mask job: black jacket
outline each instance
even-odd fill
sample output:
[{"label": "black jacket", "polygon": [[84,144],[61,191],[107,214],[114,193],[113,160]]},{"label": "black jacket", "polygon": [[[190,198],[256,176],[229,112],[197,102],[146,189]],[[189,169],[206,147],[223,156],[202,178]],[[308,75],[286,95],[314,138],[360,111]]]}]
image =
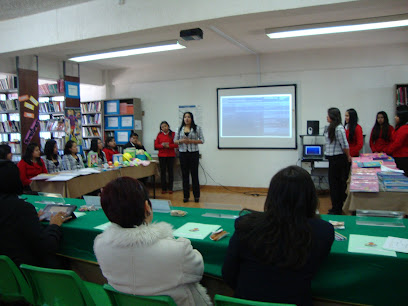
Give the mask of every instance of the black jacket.
[{"label": "black jacket", "polygon": [[[334,231],[333,226],[329,223],[320,219],[308,219],[312,230],[312,250],[306,265],[296,271],[291,270],[261,263],[252,253],[247,246],[242,243],[239,239],[239,233],[235,232],[231,238],[222,270],[222,274],[225,281],[235,292],[235,297],[251,300],[280,303],[287,303],[299,305],[312,305],[311,288],[311,282],[313,277],[324,260],[329,254],[334,238]],[[236,222],[240,222],[238,218]]]},{"label": "black jacket", "polygon": [[[7,194],[7,192],[13,189],[15,184],[22,183],[14,177],[19,174],[16,166],[11,163],[4,162],[0,162],[0,172],[2,177],[0,182],[3,186],[0,191],[0,254],[9,256],[18,266],[22,263],[39,266],[55,268],[59,260],[55,260],[55,254],[59,246],[62,235],[60,227],[56,225],[50,225],[46,226],[40,223],[36,210],[33,205],[23,200],[19,199],[16,193]],[[9,190],[6,189],[8,184]]]}]

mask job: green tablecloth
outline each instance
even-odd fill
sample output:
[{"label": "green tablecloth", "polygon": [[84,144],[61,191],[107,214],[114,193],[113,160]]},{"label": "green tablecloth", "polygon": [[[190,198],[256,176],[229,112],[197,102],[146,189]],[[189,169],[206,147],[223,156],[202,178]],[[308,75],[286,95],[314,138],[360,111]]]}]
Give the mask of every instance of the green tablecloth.
[{"label": "green tablecloth", "polygon": [[[407,303],[408,297],[408,291],[405,285],[405,279],[408,268],[408,254],[397,253],[397,258],[377,255],[348,253],[348,240],[345,241],[334,241],[330,255],[323,265],[313,281],[312,286],[313,296],[334,300],[376,305],[402,305]],[[61,254],[79,259],[96,262],[95,256],[93,252],[93,240],[101,231],[93,227],[109,222],[102,210],[89,212],[73,221],[63,224],[62,228],[64,233]],[[233,234],[234,226],[234,219],[209,218],[201,216],[207,212],[212,212],[230,214],[237,214],[239,212],[182,207],[188,214],[184,217],[173,217],[168,214],[154,213],[154,221],[164,221],[172,224],[175,229],[188,222],[215,224],[221,225],[227,231]],[[205,273],[217,277],[221,277],[221,269],[229,240],[229,236],[217,242],[211,241],[208,237],[202,240],[191,239],[193,247],[200,251],[204,258],[205,266]],[[367,226],[356,225],[356,218],[352,216],[336,216],[322,215],[322,219],[329,220],[344,221],[346,229],[337,231],[348,238],[350,234],[355,234],[388,237],[392,236],[404,238],[408,238],[407,228],[398,228]],[[44,200],[38,196],[25,196],[33,205],[40,208],[45,205],[35,202]],[[79,206],[84,205],[84,200],[74,199],[66,199],[67,203]],[[404,224],[408,227],[408,221],[404,219]]]}]

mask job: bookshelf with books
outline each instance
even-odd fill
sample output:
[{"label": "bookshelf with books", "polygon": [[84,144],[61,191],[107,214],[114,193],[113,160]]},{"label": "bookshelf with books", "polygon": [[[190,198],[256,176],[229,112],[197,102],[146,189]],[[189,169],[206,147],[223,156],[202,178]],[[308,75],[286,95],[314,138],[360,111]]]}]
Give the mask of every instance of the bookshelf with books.
[{"label": "bookshelf with books", "polygon": [[18,99],[18,89],[16,88],[17,82],[17,77],[13,76],[8,76],[5,78],[0,80],[0,142],[8,144],[11,148],[13,155],[13,160],[17,162],[21,159],[21,138],[20,115],[20,103]]},{"label": "bookshelf with books", "polygon": [[103,101],[92,101],[82,102],[82,100],[80,104],[81,110],[82,134],[83,140],[83,151],[90,151],[90,146],[92,139],[99,138],[103,140],[103,120],[102,122],[103,115],[102,111]]},{"label": "bookshelf with books", "polygon": [[119,151],[123,152],[123,147],[129,140],[130,133],[134,131],[139,134],[139,139],[142,141],[142,121],[141,100],[138,98],[128,98],[130,99],[108,100],[104,101],[104,139],[111,136],[115,138]]},{"label": "bookshelf with books", "polygon": [[408,84],[396,84],[396,102],[397,106],[400,105],[408,105]]},{"label": "bookshelf with books", "polygon": [[39,94],[39,115],[40,125],[41,147],[44,149],[47,140],[52,139],[56,141],[60,153],[64,149],[65,143],[65,103],[64,80],[60,78],[58,81],[50,82],[40,81],[38,86]]}]

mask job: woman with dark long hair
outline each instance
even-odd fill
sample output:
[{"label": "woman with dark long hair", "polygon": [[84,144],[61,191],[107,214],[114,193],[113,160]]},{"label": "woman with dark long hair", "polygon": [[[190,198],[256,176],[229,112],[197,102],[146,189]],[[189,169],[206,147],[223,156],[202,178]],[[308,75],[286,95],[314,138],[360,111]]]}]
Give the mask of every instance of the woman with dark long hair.
[{"label": "woman with dark long hair", "polygon": [[370,138],[370,147],[373,153],[378,153],[385,152],[388,145],[390,144],[394,130],[393,126],[389,124],[389,121],[387,113],[383,111],[377,112],[376,120],[371,133]]},{"label": "woman with dark long hair", "polygon": [[41,153],[39,145],[36,143],[30,143],[27,147],[25,153],[22,157],[22,160],[18,163],[18,167],[20,172],[20,177],[24,187],[26,190],[30,190],[29,185],[32,183],[31,178],[32,178],[42,173],[48,173],[44,163],[41,158]]},{"label": "woman with dark long hair", "polygon": [[395,160],[396,164],[399,169],[404,170],[406,176],[408,176],[408,105],[401,105],[397,107],[396,117],[395,115],[396,126],[395,131],[393,135],[391,143],[386,150],[386,153],[392,156]]},{"label": "woman with dark long hair", "polygon": [[263,212],[250,211],[246,214],[241,213],[241,217],[235,221],[235,232],[230,240],[222,272],[224,280],[235,292],[235,297],[251,300],[302,305],[312,305],[311,290],[311,281],[323,261],[329,254],[334,238],[334,230],[331,224],[320,219],[316,214],[318,200],[314,184],[308,172],[297,166],[291,166],[279,171],[271,180]]},{"label": "woman with dark long hair", "polygon": [[119,151],[117,151],[117,146],[114,137],[108,136],[110,137],[106,137],[105,142],[105,147],[103,150],[104,153],[108,162],[113,160],[113,155],[115,154],[119,154]]},{"label": "woman with dark long hair", "polygon": [[[154,143],[155,149],[159,151],[158,154],[160,166],[161,181],[162,191],[162,195],[168,191],[171,195],[173,192],[173,186],[174,176],[173,171],[175,155],[175,148],[179,147],[174,143],[174,139],[175,133],[171,130],[169,125],[167,121],[162,121],[160,124],[160,131],[157,136]],[[166,175],[166,171],[168,175],[168,181]]]},{"label": "woman with dark long hair", "polygon": [[106,156],[104,151],[103,153],[103,142],[99,138],[97,139],[92,139],[91,141],[90,150],[88,153],[88,157],[90,153],[97,153],[98,159],[98,166],[101,166],[108,161],[107,160]]},{"label": "woman with dark long hair", "polygon": [[183,119],[180,127],[174,138],[174,143],[179,145],[179,152],[180,164],[182,172],[184,200],[183,201],[184,203],[189,201],[190,193],[189,177],[191,172],[194,200],[199,203],[200,193],[199,178],[198,174],[199,160],[199,151],[198,144],[204,144],[204,136],[201,127],[196,125],[194,121],[194,115],[190,112],[185,112],[183,115]]},{"label": "woman with dark long hair", "polygon": [[52,139],[48,140],[45,145],[43,160],[47,169],[48,173],[53,173],[58,172],[63,170],[62,160],[58,153],[58,147],[56,141]]},{"label": "woman with dark long hair", "polygon": [[363,146],[363,132],[361,127],[358,123],[358,117],[357,113],[355,109],[351,108],[346,111],[345,116],[345,121],[344,125],[346,133],[347,140],[349,144],[350,156],[355,157],[359,157],[359,152]]},{"label": "woman with dark long hair", "polygon": [[350,168],[351,158],[349,150],[349,146],[344,128],[341,123],[341,114],[339,108],[330,108],[328,110],[327,121],[329,124],[324,133],[326,140],[325,155],[329,162],[329,169],[328,173],[330,193],[332,207],[329,211],[329,214],[341,214],[342,212],[343,203],[347,197],[346,192],[347,184],[347,180]]},{"label": "woman with dark long hair", "polygon": [[82,157],[78,152],[78,148],[76,142],[70,140],[65,144],[63,160],[64,169],[67,170],[76,170],[81,169],[85,167],[83,162]]}]

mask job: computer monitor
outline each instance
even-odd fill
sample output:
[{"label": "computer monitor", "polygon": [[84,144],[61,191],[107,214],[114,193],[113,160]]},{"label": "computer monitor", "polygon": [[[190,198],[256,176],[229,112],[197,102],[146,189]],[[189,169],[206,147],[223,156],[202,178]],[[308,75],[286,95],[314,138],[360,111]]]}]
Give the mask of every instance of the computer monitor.
[{"label": "computer monitor", "polygon": [[319,160],[323,159],[324,154],[323,149],[323,145],[303,145],[303,159],[315,159]]}]

